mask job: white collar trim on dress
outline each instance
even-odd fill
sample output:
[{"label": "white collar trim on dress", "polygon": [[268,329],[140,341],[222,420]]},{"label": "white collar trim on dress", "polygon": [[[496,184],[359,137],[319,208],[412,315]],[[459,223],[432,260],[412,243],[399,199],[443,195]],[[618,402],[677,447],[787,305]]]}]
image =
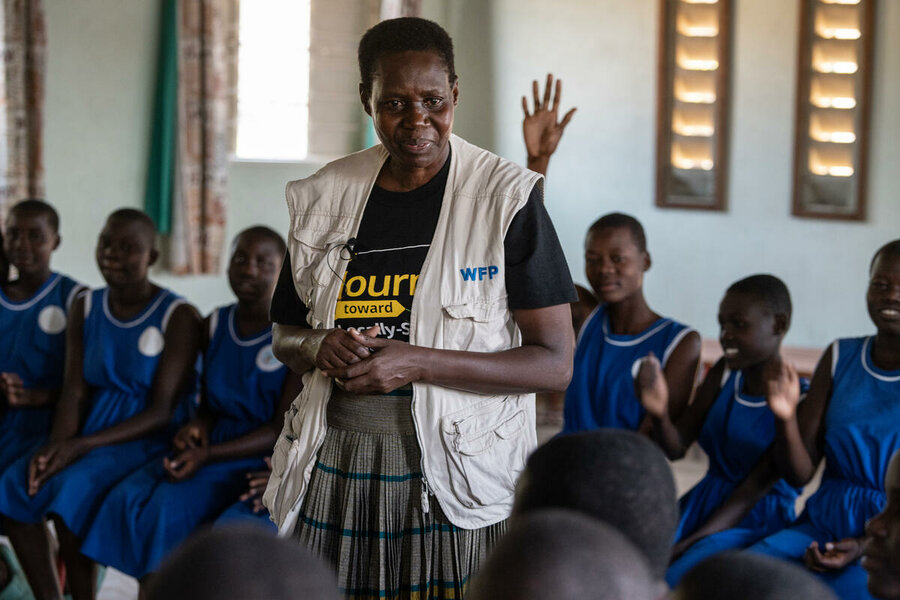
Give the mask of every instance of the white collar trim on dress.
[{"label": "white collar trim on dress", "polygon": [[632,346],[639,344],[657,333],[671,323],[671,320],[667,318],[662,318],[660,324],[650,329],[635,339],[629,340],[615,340],[610,337],[608,325],[608,315],[604,314],[602,325],[602,329],[605,341],[611,345],[623,347]]},{"label": "white collar trim on dress", "polygon": [[[159,305],[168,295],[167,290],[160,290],[157,295],[156,299],[152,302],[150,306],[144,309],[143,313],[131,321],[121,321],[112,315],[108,303],[108,296],[109,290],[108,288],[103,291],[102,303],[105,315],[113,324],[121,328],[130,328],[139,325],[149,317],[156,309]],[[165,329],[165,323],[162,328]]]},{"label": "white collar trim on dress", "polygon": [[243,340],[238,336],[235,325],[235,321],[236,305],[232,305],[229,311],[228,322],[229,332],[234,343],[239,346],[246,347],[252,346],[260,343],[271,336],[272,334],[271,328],[264,333],[250,340]]},{"label": "white collar trim on dress", "polygon": [[879,380],[887,382],[896,382],[900,381],[900,375],[892,376],[884,375],[876,372],[873,368],[874,365],[869,365],[869,349],[870,343],[873,338],[872,336],[866,338],[862,346],[860,355],[860,359],[865,370],[872,376]]},{"label": "white collar trim on dress", "polygon": [[1,293],[0,295],[0,305],[7,309],[15,311],[22,311],[30,308],[45,297],[59,284],[61,277],[58,273],[54,273],[49,281],[44,284],[44,289],[39,291],[35,296],[21,303],[15,303],[6,299]]}]

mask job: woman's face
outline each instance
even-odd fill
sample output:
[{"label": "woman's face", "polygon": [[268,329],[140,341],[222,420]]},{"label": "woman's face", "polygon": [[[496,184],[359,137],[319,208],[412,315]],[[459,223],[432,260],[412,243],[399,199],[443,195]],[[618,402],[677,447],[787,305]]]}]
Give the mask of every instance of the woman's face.
[{"label": "woman's face", "polygon": [[900,334],[900,257],[892,255],[882,255],[873,263],[867,295],[867,306],[870,317],[880,332],[887,334]]},{"label": "woman's face", "polygon": [[382,55],[376,62],[370,95],[362,98],[367,113],[372,116],[378,137],[391,156],[392,167],[407,170],[424,169],[439,172],[448,155],[455,106],[458,98],[457,82],[450,82],[447,68],[440,56],[430,51],[408,51]]},{"label": "woman's face", "polygon": [[733,370],[749,368],[769,360],[778,353],[784,327],[781,317],[776,316],[757,298],[745,293],[735,292],[727,292],[720,304],[718,318],[720,326],[720,340],[727,366]]},{"label": "woman's face", "polygon": [[629,298],[642,289],[643,274],[650,268],[649,255],[638,247],[630,230],[626,227],[607,227],[599,230],[589,231],[585,243],[585,268],[588,281],[600,300],[605,303],[617,303]]},{"label": "woman's face", "polygon": [[273,239],[253,232],[243,232],[236,241],[227,272],[230,286],[237,299],[252,304],[263,300],[268,303],[273,294],[284,254]]},{"label": "woman's face", "polygon": [[134,220],[111,218],[106,223],[99,236],[96,249],[96,260],[102,276],[110,287],[122,287],[139,284],[146,281],[149,268],[156,260],[158,255],[154,245],[154,236],[145,225]]}]

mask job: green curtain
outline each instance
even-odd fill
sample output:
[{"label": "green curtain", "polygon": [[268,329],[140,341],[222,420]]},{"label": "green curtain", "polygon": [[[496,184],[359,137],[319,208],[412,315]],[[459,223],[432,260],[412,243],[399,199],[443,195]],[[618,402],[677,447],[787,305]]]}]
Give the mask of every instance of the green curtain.
[{"label": "green curtain", "polygon": [[156,85],[149,161],[145,195],[145,210],[154,221],[160,233],[169,234],[171,227],[176,146],[178,67],[177,0],[161,0],[161,16]]},{"label": "green curtain", "polygon": [[379,142],[375,131],[373,122],[371,117],[364,113],[363,123],[362,140],[362,148],[364,149],[369,148]]}]

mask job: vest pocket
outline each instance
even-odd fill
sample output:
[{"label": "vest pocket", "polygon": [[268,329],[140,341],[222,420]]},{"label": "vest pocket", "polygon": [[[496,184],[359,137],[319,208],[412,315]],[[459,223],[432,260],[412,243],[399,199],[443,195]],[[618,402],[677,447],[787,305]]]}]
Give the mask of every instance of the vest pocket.
[{"label": "vest pocket", "polygon": [[468,508],[490,505],[507,498],[513,493],[514,485],[527,457],[528,445],[521,442],[520,438],[526,431],[526,412],[518,404],[505,398],[493,398],[481,404],[442,417],[441,435],[446,451],[450,475],[450,484],[454,494],[462,504]]},{"label": "vest pocket", "polygon": [[507,349],[513,346],[515,326],[507,307],[507,296],[495,299],[481,298],[454,304],[444,304],[443,309],[443,348],[448,349],[481,352],[493,352]]}]

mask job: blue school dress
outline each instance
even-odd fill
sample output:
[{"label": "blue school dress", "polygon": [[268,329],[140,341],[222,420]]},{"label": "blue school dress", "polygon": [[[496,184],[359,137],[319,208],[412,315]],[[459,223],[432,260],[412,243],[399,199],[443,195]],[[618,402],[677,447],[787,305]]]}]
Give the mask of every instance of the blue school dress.
[{"label": "blue school dress", "polygon": [[[206,464],[190,479],[182,482],[168,482],[161,459],[154,460],[116,485],[103,502],[84,540],[81,552],[97,561],[139,578],[157,569],[166,556],[203,523],[212,520],[241,495],[247,487],[246,472],[265,469],[263,455]],[[215,421],[210,434],[210,444],[214,445],[235,439],[271,422],[280,397],[287,370],[272,354],[271,328],[245,339],[238,336],[235,324],[235,305],[218,308],[210,317],[210,342],[204,360],[204,376],[207,406]]]},{"label": "blue school dress", "polygon": [[[26,388],[49,389],[61,388],[65,351],[65,334],[70,307],[77,293],[85,288],[65,275],[53,273],[32,297],[22,302],[12,302],[0,291],[0,372],[10,372],[18,374]],[[29,408],[7,407],[4,398],[0,402],[0,473],[17,459],[36,450],[48,437],[52,423],[53,407]]]},{"label": "blue school dress", "polygon": [[582,328],[576,349],[573,376],[565,396],[563,433],[607,427],[637,430],[646,412],[635,392],[634,379],[641,359],[653,352],[665,366],[670,355],[684,337],[693,330],[687,326],[668,318],[660,318],[644,331],[635,335],[617,335],[610,332],[605,305],[600,305],[588,318]]},{"label": "blue school dress", "polygon": [[[108,304],[108,288],[91,291],[85,299],[83,377],[92,390],[80,436],[87,436],[115,425],[143,411],[146,407],[157,366],[164,348],[164,335],[169,318],[176,307],[185,301],[166,289],[160,290],[140,314],[128,321],[121,321],[112,316]],[[25,456],[13,463],[0,478],[0,513],[21,522],[37,523],[50,513],[58,515],[77,536],[82,537],[106,494],[115,484],[154,457],[162,457],[168,447],[165,434],[156,434],[136,440],[94,449],[46,481],[34,498],[27,495],[27,473],[31,455]]]},{"label": "blue school dress", "polygon": [[215,521],[214,527],[227,527],[241,525],[253,525],[258,526],[270,532],[274,535],[277,534],[278,528],[271,519],[268,510],[263,510],[259,513],[254,513],[252,505],[249,501],[239,501],[226,509]]},{"label": "blue school dress", "polygon": [[[705,477],[679,500],[681,518],[675,538],[677,542],[692,534],[729,498],[735,489],[750,473],[774,441],[775,431],[775,416],[768,407],[765,396],[756,397],[743,394],[743,372],[725,369],[720,390],[705,419],[697,440],[709,459],[709,467]],[[771,489],[734,528],[718,532],[696,542],[667,570],[666,580],[673,589],[687,571],[705,558],[728,549],[744,548],[793,522],[795,518],[795,502],[801,490],[791,486],[781,479]],[[801,392],[805,396],[809,383],[805,378],[800,380]]]},{"label": "blue school dress", "polygon": [[[832,392],[825,418],[825,469],[819,489],[807,502],[804,512],[793,525],[751,546],[750,550],[801,563],[805,549],[813,541],[824,543],[863,535],[866,521],[880,512],[886,503],[884,483],[889,461],[894,452],[900,450],[900,371],[884,371],[874,365],[871,358],[872,337],[838,339],[832,346]],[[842,599],[871,598],[866,589],[866,574],[858,561],[835,573],[815,574],[823,578]]]}]

